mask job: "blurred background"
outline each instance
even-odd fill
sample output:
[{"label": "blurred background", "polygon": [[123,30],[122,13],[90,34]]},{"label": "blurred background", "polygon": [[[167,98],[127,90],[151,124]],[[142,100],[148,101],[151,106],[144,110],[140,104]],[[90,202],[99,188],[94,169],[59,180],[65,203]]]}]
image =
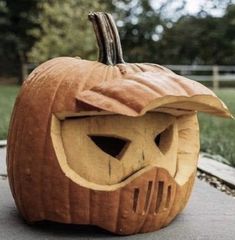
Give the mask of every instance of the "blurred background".
[{"label": "blurred background", "polygon": [[[23,81],[32,70],[42,62],[57,56],[79,56],[86,59],[95,60],[97,56],[96,42],[91,23],[87,20],[87,16],[90,11],[106,11],[113,14],[119,30],[124,53],[124,57],[127,62],[151,62],[166,65],[174,71],[198,81],[214,89],[217,95],[221,97],[233,113],[235,113],[235,0],[114,0],[110,1],[100,0],[93,1],[83,0],[0,0],[0,139],[6,139],[11,111],[17,94]],[[235,124],[233,120],[226,120],[201,114],[199,118],[201,130],[201,150],[211,155],[218,160],[235,167]]]}]

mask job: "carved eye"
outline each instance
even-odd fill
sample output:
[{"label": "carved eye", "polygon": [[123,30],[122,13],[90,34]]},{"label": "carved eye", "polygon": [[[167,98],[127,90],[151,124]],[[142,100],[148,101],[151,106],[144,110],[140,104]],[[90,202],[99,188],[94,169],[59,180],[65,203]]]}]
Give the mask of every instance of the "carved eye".
[{"label": "carved eye", "polygon": [[157,135],[154,140],[156,145],[159,147],[161,138],[161,133]]},{"label": "carved eye", "polygon": [[173,125],[171,125],[162,132],[157,135],[156,136],[154,140],[154,141],[156,145],[164,155],[170,148],[173,138]]},{"label": "carved eye", "polygon": [[105,136],[89,135],[90,139],[103,151],[108,154],[120,160],[122,157],[127,148],[128,148],[130,141],[126,139],[123,139],[111,136]]}]

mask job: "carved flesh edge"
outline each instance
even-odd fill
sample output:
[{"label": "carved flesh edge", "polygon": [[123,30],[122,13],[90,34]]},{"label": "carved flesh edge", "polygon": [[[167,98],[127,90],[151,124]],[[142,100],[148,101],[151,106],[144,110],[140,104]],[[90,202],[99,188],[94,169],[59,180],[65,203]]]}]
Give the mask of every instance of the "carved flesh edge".
[{"label": "carved flesh edge", "polygon": [[[51,137],[55,152],[60,166],[66,176],[79,185],[90,189],[104,191],[113,191],[121,188],[125,186],[146,172],[150,171],[151,169],[155,168],[162,169],[158,166],[156,164],[152,164],[139,170],[128,177],[124,180],[118,183],[110,185],[103,185],[94,183],[89,181],[82,177],[69,166],[66,155],[64,149],[62,137],[61,132],[61,120],[56,117],[56,115],[52,115],[51,124]],[[185,174],[185,171],[181,172],[176,172],[176,176],[172,176],[172,180],[174,180],[178,186],[184,185],[187,181],[189,177],[191,177],[195,170],[199,153],[199,145],[197,153],[192,153],[193,158],[192,163],[189,163],[190,167],[188,166]],[[191,112],[192,115],[192,111]]]},{"label": "carved flesh edge", "polygon": [[62,169],[66,176],[71,179],[76,183],[82,186],[90,189],[110,191],[115,190],[124,186],[131,182],[133,180],[141,175],[146,172],[150,170],[154,167],[153,165],[146,167],[140,170],[129,177],[125,180],[119,183],[111,185],[102,185],[91,182],[88,181],[80,176],[72,169],[71,169],[67,163],[66,158],[66,153],[65,155],[62,139],[60,130],[61,130],[60,124],[60,120],[59,120],[54,116],[52,116],[51,129],[51,134],[52,140],[57,158]]},{"label": "carved flesh edge", "polygon": [[[98,102],[93,101],[93,99],[86,95],[87,90],[83,95],[77,96],[77,99],[102,110],[98,111],[93,111],[85,112],[85,111],[75,114],[79,116],[92,115],[108,115],[116,113],[116,114],[120,114],[135,117],[144,115],[146,112],[151,111],[157,112],[170,113],[175,116],[179,116],[187,114],[192,114],[192,112],[198,111],[203,112],[222,117],[233,118],[233,117],[225,105],[221,100],[216,97],[208,95],[199,95],[191,97],[168,96],[156,99],[151,102],[139,112],[136,111],[127,107],[124,109],[119,110],[117,106],[117,108],[114,107],[110,112],[110,108],[105,106],[100,106]],[[56,114],[60,119],[67,114],[65,113],[58,113]]]}]

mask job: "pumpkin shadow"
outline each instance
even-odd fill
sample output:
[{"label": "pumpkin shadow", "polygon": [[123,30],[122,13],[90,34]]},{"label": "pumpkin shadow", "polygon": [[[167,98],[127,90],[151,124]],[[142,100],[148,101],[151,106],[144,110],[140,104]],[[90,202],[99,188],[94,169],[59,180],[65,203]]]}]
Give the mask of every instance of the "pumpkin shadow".
[{"label": "pumpkin shadow", "polygon": [[[26,221],[19,213],[16,209],[15,206],[11,207],[7,206],[7,214],[9,218],[7,219],[8,225],[17,226],[16,231],[20,231],[19,234],[19,238],[23,234],[26,239],[32,239],[32,235],[37,239],[52,239],[66,239],[71,238],[71,239],[75,238],[80,239],[112,239],[120,236],[108,231],[96,226],[91,225],[87,225],[67,224],[49,221],[43,221],[32,223]],[[28,235],[31,238],[27,238]]]},{"label": "pumpkin shadow", "polygon": [[103,238],[118,237],[118,236],[108,231],[93,225],[86,225],[68,224],[60,223],[49,221],[43,221],[35,223],[28,223],[23,220],[28,226],[32,231],[38,232],[50,235],[53,235],[53,237],[79,237],[96,238]]}]

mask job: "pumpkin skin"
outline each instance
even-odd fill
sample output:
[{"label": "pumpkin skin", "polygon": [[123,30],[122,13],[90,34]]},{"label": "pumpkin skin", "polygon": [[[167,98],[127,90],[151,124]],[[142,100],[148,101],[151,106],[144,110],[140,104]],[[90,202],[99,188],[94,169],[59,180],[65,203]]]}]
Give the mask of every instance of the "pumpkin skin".
[{"label": "pumpkin skin", "polygon": [[[122,235],[153,231],[168,225],[185,206],[190,195],[195,177],[196,165],[199,149],[199,134],[196,111],[203,111],[226,117],[231,115],[223,103],[208,89],[202,85],[179,76],[164,67],[154,64],[140,64],[118,63],[114,65],[108,65],[100,62],[83,60],[78,58],[60,57],[46,62],[35,69],[24,83],[15,104],[12,115],[8,139],[7,164],[10,187],[18,209],[23,217],[30,222],[48,220],[65,223],[96,225],[109,231]],[[184,179],[184,174],[172,176],[166,169],[156,166],[150,166],[127,179],[122,181],[123,185],[88,185],[76,180],[77,176],[64,169],[58,157],[58,149],[53,139],[53,117],[59,122],[71,116],[93,116],[105,114],[117,114],[127,116],[131,118],[143,116],[150,111],[155,111],[174,116],[183,121],[182,128],[178,159],[179,169],[187,168],[187,160],[192,159],[192,169]],[[171,192],[167,207],[160,206],[160,209],[156,210],[157,198],[162,202],[167,202],[167,190],[170,185]],[[196,136],[192,145],[187,144],[187,134]],[[134,207],[136,188],[139,196],[138,204]]]}]

